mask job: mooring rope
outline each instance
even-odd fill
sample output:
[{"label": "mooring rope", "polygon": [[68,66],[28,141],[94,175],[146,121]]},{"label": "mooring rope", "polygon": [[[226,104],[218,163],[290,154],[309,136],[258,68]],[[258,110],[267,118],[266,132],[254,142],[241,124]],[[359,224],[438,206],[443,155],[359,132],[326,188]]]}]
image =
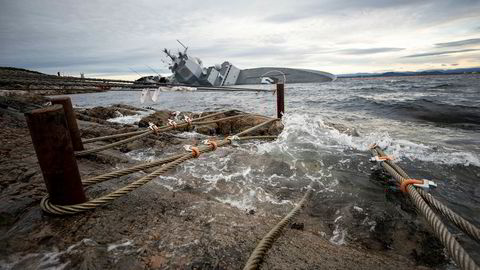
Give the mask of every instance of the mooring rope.
[{"label": "mooring rope", "polygon": [[[423,199],[416,188],[412,185],[407,185],[407,192],[416,207],[426,219],[428,223],[433,229],[434,233],[446,248],[453,259],[459,266],[461,269],[468,270],[478,270],[480,269],[469,255],[448,230],[441,220]],[[404,177],[393,168],[390,164],[390,160],[380,161],[380,163],[397,181],[400,184],[408,178]],[[378,146],[371,149],[373,155],[376,156],[380,153],[376,151],[381,150]]]},{"label": "mooring rope", "polygon": [[[76,157],[84,156],[93,153],[95,153],[111,148],[124,144],[140,139],[149,135],[155,132],[156,131],[150,130],[135,136],[125,139],[109,144],[102,146],[96,148],[79,151],[76,151],[75,154]],[[167,128],[163,130],[168,130]]]},{"label": "mooring rope", "polygon": [[[279,119],[272,119],[255,126],[225,139],[214,144],[210,144],[206,147],[193,148],[191,153],[181,155],[172,161],[163,165],[162,167],[147,175],[121,188],[101,197],[83,203],[72,205],[56,205],[51,202],[48,195],[42,198],[40,205],[43,210],[49,213],[61,215],[73,214],[82,212],[93,209],[99,206],[103,205],[123,196],[147,183],[158,176],[175,167],[183,162],[192,158],[196,158],[201,153],[213,151],[219,147],[228,144],[230,144],[241,135],[251,132],[261,127],[278,120]],[[89,179],[89,181],[83,184],[86,185],[103,181],[101,177],[94,180]],[[163,159],[164,163],[167,159]]]},{"label": "mooring rope", "polygon": [[302,198],[292,210],[279,222],[265,235],[257,245],[254,250],[251,254],[248,260],[243,269],[246,270],[258,269],[264,258],[267,252],[272,246],[275,241],[283,230],[301,210],[310,195],[312,188],[310,183],[307,190]]},{"label": "mooring rope", "polygon": [[[478,242],[480,242],[480,230],[474,225],[456,213],[434,197],[434,196],[427,192],[422,189],[417,189],[417,191],[427,202],[431,206],[436,210],[442,214],[455,224],[464,232],[472,238]],[[392,167],[404,178],[408,179],[410,178],[404,170],[393,161],[386,162]],[[382,156],[385,156],[385,154],[380,148],[376,148],[377,152]]]},{"label": "mooring rope", "polygon": [[92,143],[92,142],[110,139],[112,139],[126,137],[141,134],[146,132],[149,130],[139,130],[141,131],[136,131],[124,133],[110,135],[99,137],[98,137],[87,139],[82,140],[82,143],[85,144]]},{"label": "mooring rope", "polygon": [[[185,121],[181,123],[168,126],[163,126],[156,129],[158,130],[148,130],[135,136],[125,139],[109,144],[95,148],[75,152],[75,157],[84,156],[88,154],[95,153],[108,149],[124,144],[140,139],[154,133],[159,132],[163,132],[174,129],[189,126],[193,124],[202,124],[202,122],[193,122],[203,119],[208,118],[219,115],[225,113],[223,112],[217,113],[198,118],[193,119],[191,122]],[[210,121],[213,123],[224,121],[225,119],[229,119],[232,117],[227,117],[218,119]],[[111,135],[112,136],[116,136],[121,134]],[[106,137],[108,138],[108,136],[103,136]],[[238,117],[240,116],[235,116]]]},{"label": "mooring rope", "polygon": [[[86,179],[82,181],[83,186],[88,186],[108,180],[119,177],[124,176],[136,172],[151,168],[170,162],[179,158],[183,156],[183,154],[177,154],[162,159],[133,166],[128,168],[123,169],[101,175]],[[270,139],[272,140],[277,138],[277,136],[246,136],[242,137],[239,137],[238,140],[266,139]]]},{"label": "mooring rope", "polygon": [[[97,141],[125,137],[141,134],[145,132],[148,132],[150,130],[139,130],[141,131],[136,131],[124,133],[110,135],[99,137],[81,140],[85,144]],[[224,114],[232,111],[230,110],[231,111],[220,112],[207,115],[202,117],[194,118],[193,117],[192,122],[194,122],[205,119]],[[169,126],[161,126],[163,127],[159,127],[159,129],[165,128]]]}]

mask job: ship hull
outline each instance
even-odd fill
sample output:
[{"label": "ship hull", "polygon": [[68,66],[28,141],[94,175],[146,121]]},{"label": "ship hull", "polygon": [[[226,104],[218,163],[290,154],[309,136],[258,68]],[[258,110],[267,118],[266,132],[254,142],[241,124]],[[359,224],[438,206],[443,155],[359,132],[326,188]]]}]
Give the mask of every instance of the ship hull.
[{"label": "ship hull", "polygon": [[332,74],[325,72],[313,70],[301,69],[288,68],[266,67],[262,67],[258,68],[246,69],[240,71],[240,73],[236,82],[237,85],[254,84],[259,84],[262,82],[262,78],[269,77],[281,81],[284,79],[283,74],[285,74],[286,82],[289,83],[306,83],[323,82],[327,82],[335,80],[336,76]]}]

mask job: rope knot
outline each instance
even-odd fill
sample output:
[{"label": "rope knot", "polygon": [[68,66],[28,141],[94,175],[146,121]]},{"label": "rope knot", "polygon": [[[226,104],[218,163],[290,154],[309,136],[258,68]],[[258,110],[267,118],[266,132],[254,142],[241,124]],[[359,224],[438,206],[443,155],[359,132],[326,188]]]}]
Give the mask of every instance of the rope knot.
[{"label": "rope knot", "polygon": [[160,129],[154,124],[151,122],[147,123],[149,124],[149,127],[147,127],[155,133],[158,134],[160,133]]},{"label": "rope knot", "polygon": [[174,120],[170,119],[168,119],[168,121],[167,125],[173,127],[173,129],[176,129],[177,128],[177,124]]}]

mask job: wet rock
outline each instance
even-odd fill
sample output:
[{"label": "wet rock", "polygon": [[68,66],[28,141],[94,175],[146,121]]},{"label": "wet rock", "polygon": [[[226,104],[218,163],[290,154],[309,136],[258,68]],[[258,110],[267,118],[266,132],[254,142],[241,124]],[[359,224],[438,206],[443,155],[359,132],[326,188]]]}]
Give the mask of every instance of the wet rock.
[{"label": "wet rock", "polygon": [[449,259],[445,255],[443,246],[439,240],[435,237],[429,233],[423,233],[421,241],[420,248],[415,249],[412,251],[412,255],[418,264],[423,265],[434,267],[447,263]]},{"label": "wet rock", "polygon": [[196,270],[211,269],[214,270],[224,269],[219,267],[218,261],[213,258],[209,257],[206,257],[202,258],[196,259],[189,265],[191,266],[187,269]]},{"label": "wet rock", "polygon": [[96,118],[105,120],[117,117],[119,116],[118,112],[119,113],[123,116],[130,115],[134,115],[138,113],[135,111],[130,110],[117,107],[100,107],[102,106],[83,110],[80,111],[81,114]]},{"label": "wet rock", "polygon": [[[196,128],[194,130],[199,133],[207,135],[212,136],[217,134],[217,130],[219,129],[219,125],[215,123],[211,123],[213,124],[199,125],[194,127]],[[224,133],[219,133],[222,134]],[[228,132],[227,134],[229,134]]]},{"label": "wet rock", "polygon": [[139,108],[132,106],[124,104],[115,104],[111,105],[111,107],[120,108],[120,109],[124,109],[132,111],[148,111],[147,109]]},{"label": "wet rock", "polygon": [[144,117],[139,121],[138,126],[141,127],[148,127],[150,122],[154,124],[159,127],[167,125],[168,121],[171,117],[172,116],[170,111],[162,110],[163,111],[158,111],[145,117]]},{"label": "wet rock", "polygon": [[26,171],[20,174],[17,178],[18,181],[23,182],[28,182],[32,176],[33,176],[37,173],[39,173],[38,169],[36,168],[31,168]]},{"label": "wet rock", "polygon": [[153,269],[159,269],[163,267],[165,267],[166,262],[167,262],[165,257],[160,255],[150,256],[148,266]]},{"label": "wet rock", "polygon": [[290,226],[291,229],[299,230],[303,231],[305,226],[304,223],[292,223]]},{"label": "wet rock", "polygon": [[290,167],[290,166],[287,162],[275,160],[271,160],[265,167],[265,173],[268,175],[273,175],[275,174],[281,176],[287,177],[291,177],[294,173],[294,172]]},{"label": "wet rock", "polygon": [[[114,270],[115,269],[122,270],[138,270],[145,269],[145,265],[136,258],[136,256],[130,255],[126,255],[128,256],[123,256],[119,259],[117,263],[113,265]],[[161,267],[162,266],[158,267],[161,268]]]}]

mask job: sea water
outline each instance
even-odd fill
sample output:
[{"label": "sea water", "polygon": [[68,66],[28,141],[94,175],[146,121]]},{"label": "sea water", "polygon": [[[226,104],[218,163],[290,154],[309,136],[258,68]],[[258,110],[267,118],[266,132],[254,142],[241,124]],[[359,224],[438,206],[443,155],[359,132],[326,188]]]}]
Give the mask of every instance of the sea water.
[{"label": "sea water", "polygon": [[[341,245],[357,239],[359,235],[371,235],[377,230],[378,222],[387,220],[392,230],[416,218],[402,209],[402,205],[390,184],[377,180],[375,164],[370,162],[369,145],[376,143],[396,158],[396,162],[412,177],[434,180],[438,187],[430,192],[451,208],[475,224],[480,224],[480,75],[451,75],[447,76],[430,76],[340,79],[330,83],[285,84],[285,114],[282,120],[285,127],[277,140],[270,142],[258,141],[242,143],[237,147],[227,147],[183,164],[174,176],[160,176],[154,183],[175,190],[186,184],[210,195],[218,201],[246,211],[253,209],[260,214],[278,209],[278,214],[285,213],[302,195],[308,185],[313,183],[314,190],[309,207],[311,216],[328,222],[332,231],[327,233],[331,243]],[[140,92],[112,92],[70,95],[74,106],[81,107],[106,106],[117,103],[168,110],[197,112],[235,109],[272,116],[276,115],[276,97],[271,93],[239,92],[161,92],[157,103],[140,104]],[[480,256],[473,242],[463,235],[457,234],[473,257]],[[331,123],[344,125],[356,130],[359,136],[343,133],[332,127]],[[149,160],[160,158],[147,151],[129,154],[134,158]],[[138,119],[129,115],[129,119],[121,117],[113,121],[132,122]],[[253,86],[263,89],[274,89],[271,85]],[[188,136],[200,136],[188,132]],[[460,232],[451,227],[454,233]]]}]

